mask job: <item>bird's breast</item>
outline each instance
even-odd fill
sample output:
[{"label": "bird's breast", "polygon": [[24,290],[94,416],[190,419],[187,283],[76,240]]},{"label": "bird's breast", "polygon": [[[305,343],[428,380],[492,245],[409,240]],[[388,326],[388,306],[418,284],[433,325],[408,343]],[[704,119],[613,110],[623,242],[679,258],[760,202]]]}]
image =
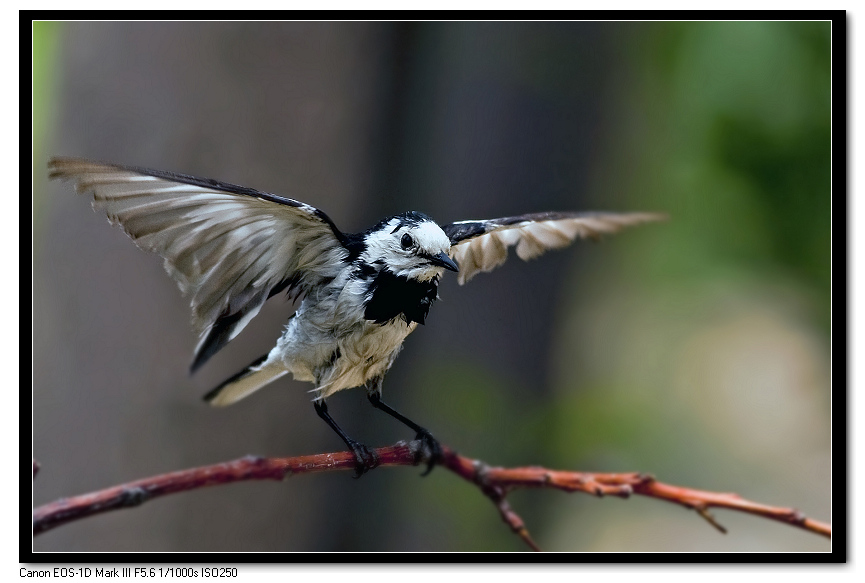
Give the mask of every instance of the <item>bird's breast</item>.
[{"label": "bird's breast", "polygon": [[364,311],[364,318],[379,324],[383,324],[402,315],[407,324],[416,323],[424,324],[430,308],[437,297],[437,288],[438,280],[420,281],[410,279],[404,276],[399,276],[385,269],[378,272],[369,282],[366,294],[366,303]]},{"label": "bird's breast", "polygon": [[300,353],[307,352],[312,357],[308,365],[309,378],[300,380],[311,380],[315,383],[319,398],[326,398],[339,390],[365,385],[370,379],[384,375],[391,366],[405,339],[416,327],[417,323],[407,323],[401,319],[394,319],[381,325],[365,320],[348,330],[338,337],[331,337],[330,341],[317,345],[312,353],[309,346],[297,347],[290,358],[297,364]]}]

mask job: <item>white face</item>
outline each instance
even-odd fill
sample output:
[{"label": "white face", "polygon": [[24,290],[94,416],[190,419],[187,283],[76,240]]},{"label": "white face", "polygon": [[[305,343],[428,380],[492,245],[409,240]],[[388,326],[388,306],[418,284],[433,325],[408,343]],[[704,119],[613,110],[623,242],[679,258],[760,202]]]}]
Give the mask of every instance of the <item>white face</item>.
[{"label": "white face", "polygon": [[420,281],[428,281],[441,275],[445,268],[430,262],[432,258],[442,253],[447,254],[450,248],[450,240],[441,228],[433,221],[423,221],[417,224],[401,223],[400,218],[394,218],[382,229],[370,234],[367,240],[367,249],[362,255],[363,259],[371,264],[381,260],[394,274]]}]

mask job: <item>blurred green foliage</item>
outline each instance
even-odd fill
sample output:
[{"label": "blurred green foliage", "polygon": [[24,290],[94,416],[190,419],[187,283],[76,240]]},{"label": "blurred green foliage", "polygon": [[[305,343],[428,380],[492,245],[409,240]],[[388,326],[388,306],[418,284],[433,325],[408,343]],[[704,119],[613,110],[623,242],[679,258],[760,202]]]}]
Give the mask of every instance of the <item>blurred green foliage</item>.
[{"label": "blurred green foliage", "polygon": [[[627,192],[628,208],[669,212],[671,221],[609,242],[614,250],[588,272],[573,275],[573,288],[582,290],[566,306],[555,363],[557,393],[546,406],[553,430],[546,435],[557,464],[586,470],[649,471],[670,482],[769,497],[797,492],[828,519],[827,494],[780,465],[808,450],[810,463],[822,469],[828,456],[828,370],[831,299],[831,194],[830,23],[770,22],[655,23],[632,36],[627,49],[628,91],[617,94],[620,121],[595,182],[599,193]],[[563,518],[559,506],[550,504],[547,517],[569,535],[550,544],[567,546],[581,529],[576,514]],[[783,543],[772,532],[749,548],[824,548],[824,541],[804,539]],[[632,524],[600,523],[611,532],[639,532],[640,515],[635,511]],[[636,542],[631,550],[650,548],[652,544]]]},{"label": "blurred green foliage", "polygon": [[641,204],[649,187],[651,199],[671,213],[670,234],[663,248],[636,254],[635,263],[667,264],[666,274],[686,273],[705,278],[724,271],[724,267],[755,272],[783,272],[820,296],[815,302],[821,327],[829,331],[831,207],[830,146],[830,22],[726,22],[722,23],[672,23],[655,25],[633,56],[645,82],[637,89],[628,105],[639,109],[651,125],[629,145],[646,155],[644,167],[632,175],[630,191]]},{"label": "blurred green foliage", "polygon": [[[60,36],[60,24],[56,22],[45,22],[35,21],[33,25],[33,113],[32,118],[33,140],[33,160],[43,160],[46,140],[56,114],[57,102],[56,94],[58,45]],[[44,198],[39,195],[40,189],[34,187],[34,229],[37,228],[37,220],[41,213],[39,202]],[[34,184],[44,184],[46,178],[40,164],[35,164],[33,172]]]}]

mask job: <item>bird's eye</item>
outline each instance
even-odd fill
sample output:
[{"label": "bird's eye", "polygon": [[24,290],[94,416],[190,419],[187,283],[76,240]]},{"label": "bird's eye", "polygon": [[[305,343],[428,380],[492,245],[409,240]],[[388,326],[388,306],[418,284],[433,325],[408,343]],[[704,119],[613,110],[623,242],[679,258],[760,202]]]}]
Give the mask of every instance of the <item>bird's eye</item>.
[{"label": "bird's eye", "polygon": [[401,241],[401,245],[403,249],[407,249],[413,246],[414,245],[414,241],[412,237],[407,233],[402,236]]}]

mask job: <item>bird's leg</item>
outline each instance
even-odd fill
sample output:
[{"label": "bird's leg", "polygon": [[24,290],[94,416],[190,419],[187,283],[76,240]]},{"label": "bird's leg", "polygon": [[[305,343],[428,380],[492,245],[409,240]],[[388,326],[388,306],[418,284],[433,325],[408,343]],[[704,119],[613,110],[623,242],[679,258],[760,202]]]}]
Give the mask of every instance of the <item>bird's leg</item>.
[{"label": "bird's leg", "polygon": [[423,453],[427,459],[427,470],[421,475],[425,476],[431,472],[435,464],[440,461],[442,454],[442,450],[440,445],[430,432],[404,416],[382,401],[379,387],[380,383],[368,392],[368,397],[371,403],[374,407],[383,411],[401,422],[415,431],[416,431],[416,439],[421,441],[423,451],[418,453],[418,458]]},{"label": "bird's leg", "polygon": [[317,414],[321,418],[333,429],[346,444],[355,456],[356,461],[355,478],[358,478],[368,471],[375,468],[379,465],[379,460],[376,453],[363,444],[351,438],[340,428],[329,414],[326,403],[323,401],[313,403]]}]

